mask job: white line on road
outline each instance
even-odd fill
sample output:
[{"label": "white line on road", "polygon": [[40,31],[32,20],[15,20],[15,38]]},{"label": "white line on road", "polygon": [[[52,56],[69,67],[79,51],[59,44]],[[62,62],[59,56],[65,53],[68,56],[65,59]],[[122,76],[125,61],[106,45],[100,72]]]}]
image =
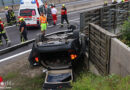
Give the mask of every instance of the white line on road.
[{"label": "white line on road", "polygon": [[[0,63],[11,59],[18,56],[22,55],[31,51],[31,49],[26,51],[25,51],[12,56],[10,56],[6,58],[0,60]],[[76,19],[70,20],[70,22],[75,21],[80,19],[78,18]],[[59,22],[58,26],[60,24]],[[52,27],[51,25],[50,27]]]},{"label": "white line on road", "polygon": [[17,25],[13,25],[11,26],[4,27],[7,29],[15,26]]},{"label": "white line on road", "polygon": [[31,51],[31,49],[28,50],[14,55],[0,60],[0,63],[11,59],[15,57],[17,57],[21,55],[25,54]]},{"label": "white line on road", "polygon": [[[89,8],[85,8],[85,9],[72,12],[69,12],[68,15],[78,13],[80,13],[87,10]],[[13,26],[4,27],[7,28],[8,30],[8,28],[16,26],[17,25],[13,25]],[[59,18],[61,15],[58,15]],[[88,7],[91,8],[93,7]],[[51,27],[52,27],[52,26],[51,25]]]}]

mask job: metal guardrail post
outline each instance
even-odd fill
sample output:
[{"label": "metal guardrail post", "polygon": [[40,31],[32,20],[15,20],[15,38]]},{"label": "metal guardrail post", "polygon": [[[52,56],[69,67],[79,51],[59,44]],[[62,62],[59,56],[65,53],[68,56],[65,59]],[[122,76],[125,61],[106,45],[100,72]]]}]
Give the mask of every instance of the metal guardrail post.
[{"label": "metal guardrail post", "polygon": [[4,5],[5,7],[4,2],[3,0],[2,0],[3,7]]},{"label": "metal guardrail post", "polygon": [[80,16],[80,27],[81,33],[84,29],[85,25],[85,19],[84,21],[85,17],[85,13],[81,13]]}]

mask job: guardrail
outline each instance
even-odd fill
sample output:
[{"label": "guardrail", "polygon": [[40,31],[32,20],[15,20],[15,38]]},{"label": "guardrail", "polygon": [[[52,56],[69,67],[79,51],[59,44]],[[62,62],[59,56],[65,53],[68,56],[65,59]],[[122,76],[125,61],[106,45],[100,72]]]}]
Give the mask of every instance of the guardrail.
[{"label": "guardrail", "polygon": [[0,0],[0,7],[9,6],[20,4],[20,0]]},{"label": "guardrail", "polygon": [[[13,46],[0,50],[0,55],[7,53],[8,53],[22,47],[34,42],[36,40],[34,39],[30,40],[29,40],[23,43],[17,44]],[[64,31],[59,31],[48,34],[44,35],[47,36],[49,36],[53,34],[55,34],[61,32],[65,32],[69,30],[62,30]]]}]

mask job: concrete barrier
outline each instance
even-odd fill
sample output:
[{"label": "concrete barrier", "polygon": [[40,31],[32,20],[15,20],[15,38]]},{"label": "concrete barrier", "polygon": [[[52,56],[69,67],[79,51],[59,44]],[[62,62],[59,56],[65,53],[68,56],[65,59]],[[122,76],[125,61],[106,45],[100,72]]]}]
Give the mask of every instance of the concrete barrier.
[{"label": "concrete barrier", "polygon": [[115,38],[112,38],[111,41],[111,49],[110,64],[110,74],[117,74],[123,76],[130,75],[130,47],[127,46],[119,40]]}]

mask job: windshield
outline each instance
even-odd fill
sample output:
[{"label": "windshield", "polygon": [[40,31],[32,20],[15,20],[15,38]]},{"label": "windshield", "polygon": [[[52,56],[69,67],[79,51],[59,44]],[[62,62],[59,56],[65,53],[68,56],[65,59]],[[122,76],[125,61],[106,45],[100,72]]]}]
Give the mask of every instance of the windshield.
[{"label": "windshield", "polygon": [[20,16],[35,16],[36,14],[36,13],[35,9],[23,9],[21,10],[20,11]]}]

